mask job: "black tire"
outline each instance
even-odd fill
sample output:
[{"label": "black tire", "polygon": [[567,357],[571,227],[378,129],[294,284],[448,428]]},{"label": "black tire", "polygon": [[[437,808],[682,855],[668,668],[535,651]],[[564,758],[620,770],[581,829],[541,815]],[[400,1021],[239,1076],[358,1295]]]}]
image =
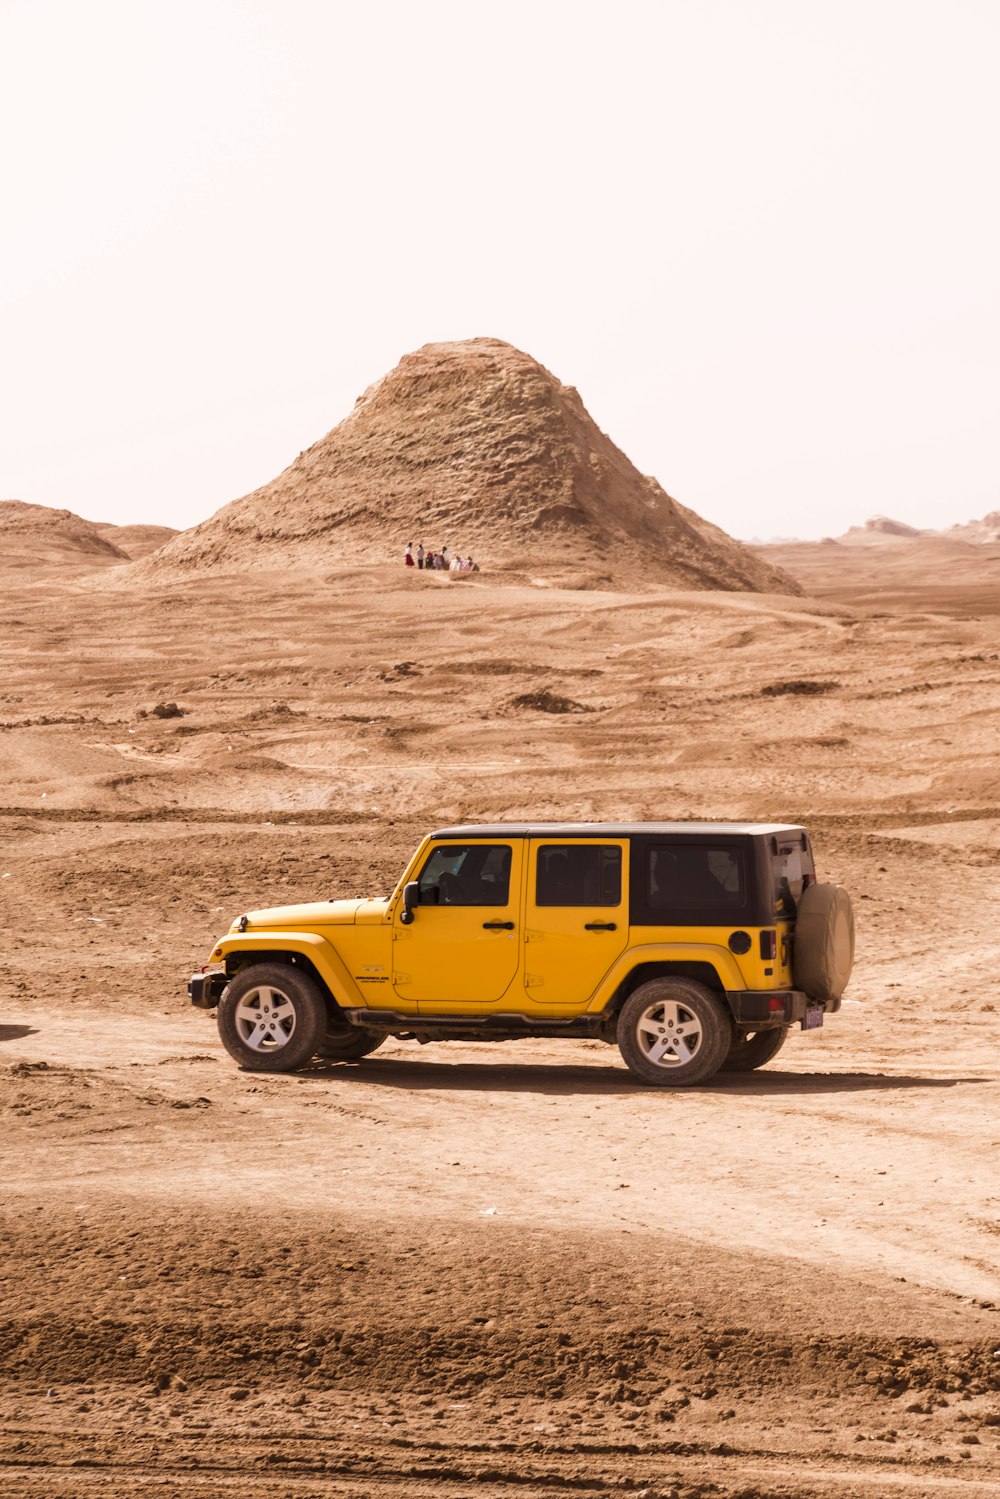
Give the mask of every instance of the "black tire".
[{"label": "black tire", "polygon": [[325,995],[314,978],[287,963],[261,963],[242,968],[223,993],[218,1006],[217,1021],[222,1044],[243,1069],[258,1072],[288,1072],[305,1065],[318,1051],[327,1032],[328,1016]]},{"label": "black tire", "polygon": [[730,1048],[733,1030],[731,1018],[720,1000],[704,986],[690,979],[660,977],[641,984],[625,1002],[617,1020],[617,1041],[622,1056],[630,1070],[646,1084],[663,1087],[685,1087],[706,1081],[721,1067]]},{"label": "black tire", "polygon": [[318,1049],[317,1055],[325,1060],[346,1062],[359,1060],[373,1052],[382,1044],[387,1037],[342,1023],[338,1025],[329,1024],[324,1038]]},{"label": "black tire", "polygon": [[782,1026],[745,1035],[735,1034],[728,1053],[719,1070],[734,1072],[752,1071],[766,1064],[780,1051],[791,1027]]}]

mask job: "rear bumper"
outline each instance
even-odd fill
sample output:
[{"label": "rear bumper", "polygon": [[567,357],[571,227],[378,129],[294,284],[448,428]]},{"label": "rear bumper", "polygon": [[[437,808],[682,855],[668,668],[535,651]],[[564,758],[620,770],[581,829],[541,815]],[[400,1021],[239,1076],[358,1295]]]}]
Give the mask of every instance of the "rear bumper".
[{"label": "rear bumper", "polygon": [[188,983],[188,995],[193,1006],[207,1010],[216,1009],[220,998],[229,981],[228,977],[224,970],[214,970],[207,972],[199,972],[192,975]]},{"label": "rear bumper", "polygon": [[734,1018],[737,1024],[787,1026],[804,1020],[807,1007],[817,1005],[828,1011],[839,1008],[839,1001],[830,1004],[812,1000],[804,992],[795,990],[778,990],[774,991],[727,991],[726,997]]}]

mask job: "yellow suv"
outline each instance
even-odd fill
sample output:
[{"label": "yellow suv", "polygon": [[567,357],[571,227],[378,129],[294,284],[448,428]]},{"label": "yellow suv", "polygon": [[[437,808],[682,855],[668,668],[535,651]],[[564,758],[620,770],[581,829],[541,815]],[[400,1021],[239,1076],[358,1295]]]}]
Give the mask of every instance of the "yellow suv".
[{"label": "yellow suv", "polygon": [[799,825],[693,823],[468,825],[444,828],[425,837],[389,898],[343,900],[254,911],[240,917],[211,953],[212,964],[190,978],[189,995],[196,1007],[218,1010],[218,1029],[227,1051],[247,1070],[278,1072],[300,1068],[315,1058],[356,1062],[387,1039],[494,1041],[529,1037],[591,1037],[617,1044],[628,1067],[646,1084],[676,1087],[704,1082],[719,1069],[751,1070],[774,1058],[792,1025],[813,1028],[838,1007],[854,961],[854,925],[850,899],[840,886],[817,883],[810,837]]}]

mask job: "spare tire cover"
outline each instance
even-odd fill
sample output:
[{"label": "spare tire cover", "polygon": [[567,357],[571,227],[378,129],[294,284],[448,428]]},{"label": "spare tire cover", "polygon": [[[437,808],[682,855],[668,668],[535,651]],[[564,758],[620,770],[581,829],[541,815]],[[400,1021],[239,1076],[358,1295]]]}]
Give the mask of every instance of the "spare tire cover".
[{"label": "spare tire cover", "polygon": [[832,1000],[840,998],[850,978],[854,960],[855,928],[852,904],[848,893],[838,885],[817,883],[807,886],[798,903],[793,952],[794,985],[815,999]]}]

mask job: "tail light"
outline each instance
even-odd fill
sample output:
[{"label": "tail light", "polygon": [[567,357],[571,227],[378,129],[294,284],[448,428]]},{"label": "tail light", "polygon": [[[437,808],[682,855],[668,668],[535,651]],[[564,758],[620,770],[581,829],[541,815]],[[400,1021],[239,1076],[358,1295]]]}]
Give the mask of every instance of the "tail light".
[{"label": "tail light", "polygon": [[759,939],[760,947],[760,955],[763,960],[770,961],[775,959],[777,952],[777,934],[775,929],[761,930]]}]

